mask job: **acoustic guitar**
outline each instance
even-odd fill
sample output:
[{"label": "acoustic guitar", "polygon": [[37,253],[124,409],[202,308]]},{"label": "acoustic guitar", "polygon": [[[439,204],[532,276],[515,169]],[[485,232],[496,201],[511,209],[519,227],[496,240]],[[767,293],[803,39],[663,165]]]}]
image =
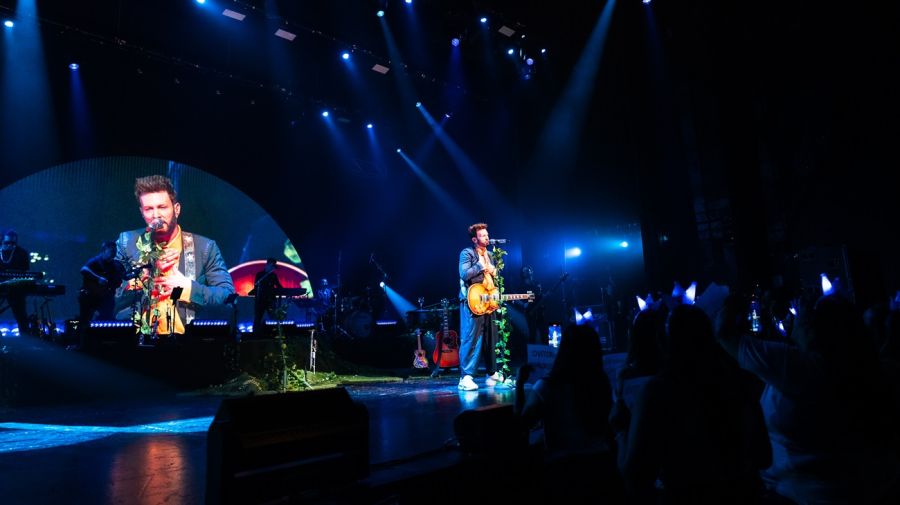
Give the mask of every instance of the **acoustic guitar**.
[{"label": "acoustic guitar", "polygon": [[417,344],[417,348],[414,352],[414,356],[413,367],[420,369],[424,368],[428,368],[428,363],[425,350],[422,348],[421,337],[421,329],[416,328]]},{"label": "acoustic guitar", "polygon": [[525,300],[528,302],[533,302],[535,298],[534,292],[529,291],[523,294],[500,294],[499,288],[495,287],[487,287],[481,283],[472,284],[468,289],[467,294],[467,300],[469,308],[473,315],[478,316],[489,314],[495,311],[499,308],[501,302],[516,300]]},{"label": "acoustic guitar", "polygon": [[447,368],[459,366],[459,338],[457,333],[449,328],[449,301],[446,299],[442,299],[442,310],[443,316],[442,329],[435,337],[435,349],[433,355],[433,360],[436,366],[442,368]]}]

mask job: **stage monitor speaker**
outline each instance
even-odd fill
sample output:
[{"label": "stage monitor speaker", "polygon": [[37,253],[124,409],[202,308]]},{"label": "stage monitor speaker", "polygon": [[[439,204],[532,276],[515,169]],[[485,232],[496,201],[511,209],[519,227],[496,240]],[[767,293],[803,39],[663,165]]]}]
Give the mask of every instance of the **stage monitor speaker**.
[{"label": "stage monitor speaker", "polygon": [[248,397],[223,400],[207,434],[207,469],[206,504],[256,504],[285,501],[293,504],[299,495],[349,484],[369,474],[368,412],[364,405],[354,402],[344,388],[329,389]]},{"label": "stage monitor speaker", "polygon": [[497,454],[516,454],[527,447],[527,431],[517,429],[518,421],[515,416],[512,404],[505,405],[492,405],[464,411],[457,416],[454,421],[454,431],[463,452],[474,455]]}]

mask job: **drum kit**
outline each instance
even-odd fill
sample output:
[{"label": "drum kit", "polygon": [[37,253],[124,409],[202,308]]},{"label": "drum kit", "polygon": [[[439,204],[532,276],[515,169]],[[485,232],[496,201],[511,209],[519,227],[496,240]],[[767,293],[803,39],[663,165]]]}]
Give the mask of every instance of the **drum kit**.
[{"label": "drum kit", "polygon": [[365,293],[349,292],[344,294],[339,284],[331,288],[324,278],[322,283],[316,293],[316,309],[322,329],[334,335],[352,339],[366,338],[371,335],[375,322],[373,315],[374,302],[371,295],[371,289],[366,288]]}]

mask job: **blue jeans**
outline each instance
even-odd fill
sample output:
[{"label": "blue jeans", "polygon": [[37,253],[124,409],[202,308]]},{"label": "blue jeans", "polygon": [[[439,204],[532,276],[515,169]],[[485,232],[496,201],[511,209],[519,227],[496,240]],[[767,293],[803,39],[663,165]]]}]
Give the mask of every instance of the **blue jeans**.
[{"label": "blue jeans", "polygon": [[492,375],[496,369],[496,356],[494,350],[497,343],[498,334],[493,313],[480,316],[473,316],[465,300],[460,305],[460,347],[459,352],[461,376],[467,375],[476,376],[479,358],[482,359],[488,375]]}]

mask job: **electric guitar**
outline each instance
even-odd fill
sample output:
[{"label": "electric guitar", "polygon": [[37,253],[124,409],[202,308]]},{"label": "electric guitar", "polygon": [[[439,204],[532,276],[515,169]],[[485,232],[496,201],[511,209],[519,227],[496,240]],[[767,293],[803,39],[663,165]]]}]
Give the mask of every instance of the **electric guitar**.
[{"label": "electric guitar", "polygon": [[414,352],[414,356],[413,367],[421,369],[424,368],[428,368],[428,363],[425,350],[422,348],[421,337],[421,329],[416,328],[417,344],[417,348]]},{"label": "electric guitar", "polygon": [[495,287],[487,287],[481,283],[471,284],[466,295],[469,308],[473,315],[478,316],[492,313],[499,308],[501,302],[516,300],[525,300],[528,302],[533,302],[535,298],[534,292],[529,291],[523,294],[500,294],[499,288]]},{"label": "electric guitar", "polygon": [[440,368],[447,368],[459,366],[459,338],[457,333],[449,328],[449,317],[448,313],[449,307],[449,301],[443,298],[442,303],[443,320],[442,329],[435,337],[435,349],[433,355],[433,360],[436,366]]}]

